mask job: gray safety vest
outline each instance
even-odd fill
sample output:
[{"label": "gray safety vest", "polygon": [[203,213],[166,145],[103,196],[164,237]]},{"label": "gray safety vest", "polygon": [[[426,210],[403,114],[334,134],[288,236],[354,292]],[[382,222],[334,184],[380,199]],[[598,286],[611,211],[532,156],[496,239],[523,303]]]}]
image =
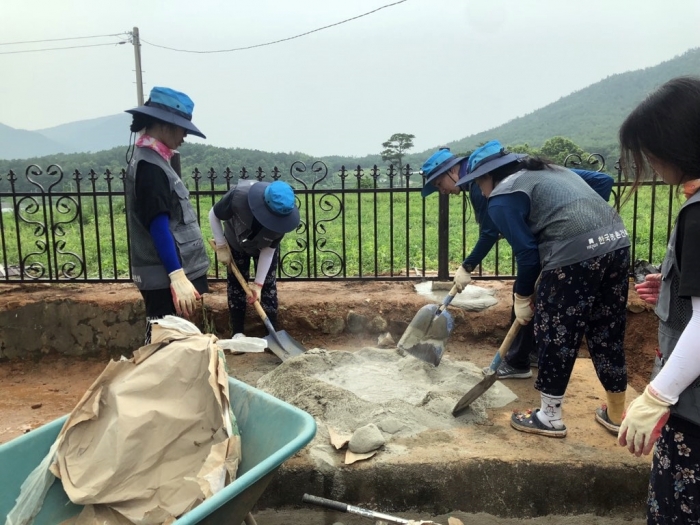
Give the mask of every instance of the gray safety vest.
[{"label": "gray safety vest", "polygon": [[193,280],[206,274],[209,266],[209,261],[195,213],[189,200],[189,192],[169,163],[164,160],[158,153],[151,149],[137,147],[127,169],[125,181],[125,193],[130,242],[129,247],[133,279],[139,290],[151,290],[169,288],[170,279],[159,257],[149,231],[138,219],[135,210],[136,197],[135,192],[135,181],[138,162],[143,160],[160,167],[165,173],[170,184],[171,196],[169,227],[174,239],[181,264],[189,280]]},{"label": "gray safety vest", "polygon": [[536,171],[522,170],[503,179],[493,190],[490,197],[518,192],[526,193],[530,201],[528,224],[537,241],[542,270],[548,270],[581,262],[588,259],[630,246],[627,230],[619,214],[579,176],[567,169],[554,166],[550,169]]},{"label": "gray safety vest", "polygon": [[233,218],[224,221],[224,232],[227,240],[233,250],[246,253],[252,256],[258,256],[261,249],[269,247],[285,235],[263,227],[252,239],[254,216],[248,201],[248,194],[251,187],[258,181],[240,180],[228,197],[232,199]]},{"label": "gray safety vest", "polygon": [[[659,349],[662,357],[657,356],[652,377],[655,377],[671,355],[681,334],[692,316],[692,307],[690,298],[679,297],[678,293],[680,281],[680,273],[676,257],[677,222],[670,236],[665,257],[661,269],[662,279],[659,296],[655,311],[660,320],[658,333]],[[682,392],[676,405],[671,407],[671,413],[695,423],[700,426],[700,379],[696,379],[693,383]],[[681,208],[693,203],[700,202],[700,192],[696,192]]]}]

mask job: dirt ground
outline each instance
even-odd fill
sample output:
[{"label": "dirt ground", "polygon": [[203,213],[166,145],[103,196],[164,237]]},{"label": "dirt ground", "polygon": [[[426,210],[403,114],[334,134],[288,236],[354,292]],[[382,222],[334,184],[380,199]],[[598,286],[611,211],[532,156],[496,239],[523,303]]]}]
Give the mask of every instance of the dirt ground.
[{"label": "dirt ground", "polygon": [[[414,282],[283,282],[279,284],[280,317],[277,329],[284,329],[307,348],[350,350],[377,345],[378,333],[340,334],[327,333],[330,319],[344,318],[351,311],[371,317],[378,314],[388,321],[388,328],[396,340],[421,306],[429,301],[414,293]],[[103,355],[77,358],[50,354],[30,359],[0,362],[0,443],[5,442],[32,428],[39,426],[69,412],[90,384],[101,372],[111,356],[106,348]],[[447,346],[446,357],[457,360],[470,360],[480,366],[487,365],[509,327],[511,283],[506,281],[479,281],[477,285],[494,290],[500,304],[477,313],[449,308],[455,320],[455,328]],[[31,301],[48,301],[66,298],[99,304],[101,308],[108,309],[140,299],[132,284],[89,285],[49,285],[35,284],[20,286],[0,285],[0,309],[5,310],[19,307]],[[629,308],[640,313],[628,312],[626,348],[630,384],[639,392],[646,385],[652,365],[656,346],[656,319],[650,308],[642,303],[632,289],[630,293]],[[232,375],[252,385],[264,374],[278,366],[279,362],[273,354],[228,356]],[[208,321],[221,338],[229,337],[224,283],[214,283],[211,292],[204,299]],[[265,336],[267,331],[253,312],[249,312],[246,335]],[[518,385],[517,394],[529,402],[532,380],[510,382]],[[580,352],[580,359],[586,359],[588,355],[584,344]],[[202,314],[195,320],[202,327]]]}]

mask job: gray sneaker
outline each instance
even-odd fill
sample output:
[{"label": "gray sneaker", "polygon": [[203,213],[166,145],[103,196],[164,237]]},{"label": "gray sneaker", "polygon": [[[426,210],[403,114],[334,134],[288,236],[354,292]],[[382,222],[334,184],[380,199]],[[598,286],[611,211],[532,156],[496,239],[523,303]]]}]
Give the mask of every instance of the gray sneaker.
[{"label": "gray sneaker", "polygon": [[522,369],[518,369],[511,366],[504,361],[498,368],[496,373],[498,379],[524,379],[532,377],[532,372],[530,368]]}]

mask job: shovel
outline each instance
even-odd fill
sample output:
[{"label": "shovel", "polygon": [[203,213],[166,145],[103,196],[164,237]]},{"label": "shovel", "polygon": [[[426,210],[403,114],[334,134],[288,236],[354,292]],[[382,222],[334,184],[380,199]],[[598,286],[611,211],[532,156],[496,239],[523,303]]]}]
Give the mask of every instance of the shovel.
[{"label": "shovel", "polygon": [[[268,348],[278,357],[284,362],[291,357],[302,354],[307,351],[301,344],[294,339],[285,330],[276,331],[257,298],[254,303],[254,307],[261,318],[269,334],[265,338]],[[241,286],[248,297],[252,297],[252,292],[249,287],[246,280],[240,272],[232,258],[228,266],[229,270],[235,275]],[[215,250],[216,245],[214,241],[210,239],[210,243]]]},{"label": "shovel", "polygon": [[483,370],[485,377],[459,400],[451,412],[454,417],[458,416],[470,406],[470,404],[484,393],[496,382],[497,378],[496,371],[500,365],[504,356],[511,345],[521,326],[516,318],[489,366]]},{"label": "shovel", "polygon": [[[378,520],[403,525],[409,524],[410,520],[370,510],[340,502],[308,494],[304,494],[302,498],[302,502],[316,505],[337,511],[355,514],[369,519]],[[418,521],[413,523],[429,525],[435,523],[431,521]]]},{"label": "shovel", "polygon": [[425,362],[438,366],[445,349],[445,343],[453,329],[454,323],[452,316],[445,310],[458,292],[457,285],[454,285],[439,307],[435,304],[423,306],[414,317],[397,344],[398,348]]}]

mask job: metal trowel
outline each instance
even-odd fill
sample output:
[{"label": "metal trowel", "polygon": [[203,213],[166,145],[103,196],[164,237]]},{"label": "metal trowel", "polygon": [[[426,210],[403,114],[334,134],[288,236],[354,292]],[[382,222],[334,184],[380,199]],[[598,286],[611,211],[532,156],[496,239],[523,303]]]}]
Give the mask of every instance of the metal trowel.
[{"label": "metal trowel", "polygon": [[454,322],[452,317],[446,309],[458,292],[457,285],[454,285],[446,296],[441,305],[426,305],[419,310],[403,334],[397,345],[399,349],[425,362],[438,366],[444,353],[446,341],[454,328]]}]

